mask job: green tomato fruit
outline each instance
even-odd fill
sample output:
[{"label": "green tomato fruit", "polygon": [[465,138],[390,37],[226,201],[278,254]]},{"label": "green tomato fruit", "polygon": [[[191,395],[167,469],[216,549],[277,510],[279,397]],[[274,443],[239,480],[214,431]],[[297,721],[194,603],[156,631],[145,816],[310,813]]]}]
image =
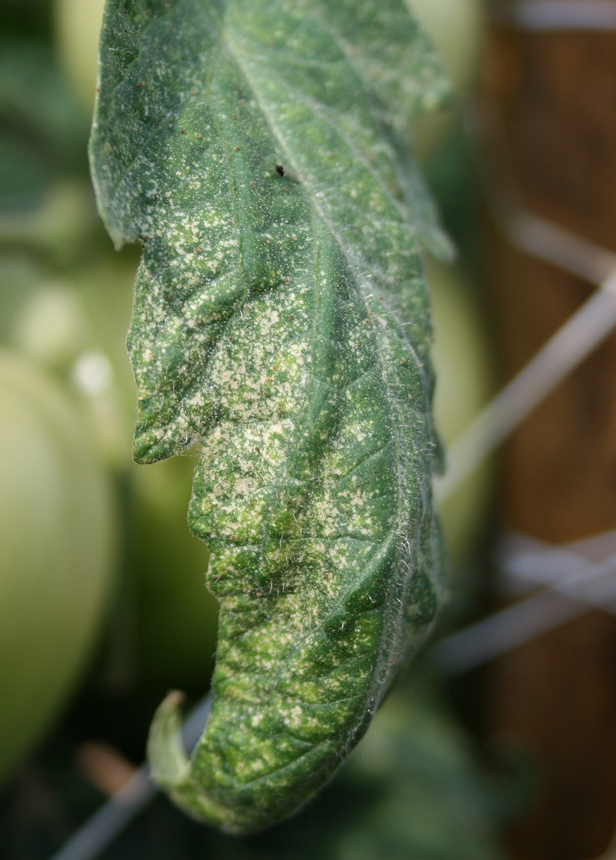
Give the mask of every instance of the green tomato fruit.
[{"label": "green tomato fruit", "polygon": [[[493,364],[482,318],[471,290],[454,267],[439,263],[430,258],[426,262],[426,275],[432,299],[434,328],[433,358],[436,375],[436,384],[434,408],[437,426],[447,449],[459,437],[486,404],[493,390],[492,369]],[[487,512],[492,471],[488,463],[471,475],[439,506],[447,543],[454,566],[465,558],[478,534]]]},{"label": "green tomato fruit", "polygon": [[[99,258],[94,266],[51,279],[45,271],[39,272],[12,313],[12,323],[3,340],[54,374],[72,395],[82,411],[97,457],[103,466],[117,472],[126,469],[131,460],[131,443],[134,420],[135,388],[124,342],[130,314],[134,266],[110,264],[103,258]],[[3,310],[3,304],[0,300],[0,316]]]},{"label": "green tomato fruit", "polygon": [[[131,461],[136,392],[125,343],[130,318],[135,265],[131,259],[119,260],[102,255],[94,264],[72,272],[60,282],[40,276],[13,315],[9,341],[58,375],[81,409],[99,462],[119,478],[126,493],[127,517],[123,544],[127,557],[123,566],[128,580],[115,610],[133,624],[124,643],[115,641],[111,650],[123,665],[129,666],[135,681],[164,687],[175,686],[197,691],[208,684],[216,645],[217,603],[204,586],[208,555],[203,543],[191,535],[186,521],[194,464],[190,458],[176,458],[151,466],[138,466]],[[117,654],[124,646],[129,653]]]},{"label": "green tomato fruit", "polygon": [[57,384],[17,353],[0,350],[0,592],[0,781],[7,776],[45,731],[69,695],[90,652],[103,614],[113,574],[115,526],[110,488],[91,451],[80,415]]}]

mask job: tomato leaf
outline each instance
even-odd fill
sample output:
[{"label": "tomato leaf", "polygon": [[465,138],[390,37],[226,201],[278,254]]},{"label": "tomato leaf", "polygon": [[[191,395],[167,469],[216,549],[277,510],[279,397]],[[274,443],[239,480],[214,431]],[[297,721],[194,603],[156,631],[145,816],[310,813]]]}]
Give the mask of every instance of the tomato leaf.
[{"label": "tomato leaf", "polygon": [[191,529],[211,547],[208,585],[220,602],[220,627],[211,718],[190,762],[178,743],[178,694],[163,702],[153,724],[148,751],[154,776],[189,813],[233,833],[259,830],[293,811],[329,778],[363,733],[406,652],[426,634],[441,598],[442,547],[430,500],[436,448],[430,409],[433,383],[429,357],[430,323],[418,241],[444,251],[447,246],[404,142],[410,117],[441,102],[447,91],[433,54],[401,0],[109,0],[102,34],[100,88],[91,143],[91,162],[100,210],[115,244],[140,240],[143,244],[129,344],[140,396],[134,456],[146,464],[201,445],[189,517]]}]

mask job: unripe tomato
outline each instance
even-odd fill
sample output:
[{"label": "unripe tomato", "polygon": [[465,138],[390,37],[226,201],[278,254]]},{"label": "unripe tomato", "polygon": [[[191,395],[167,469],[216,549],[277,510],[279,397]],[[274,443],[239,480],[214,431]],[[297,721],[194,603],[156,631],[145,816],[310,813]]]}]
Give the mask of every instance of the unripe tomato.
[{"label": "unripe tomato", "polygon": [[[21,301],[12,313],[12,323],[5,337],[5,341],[53,373],[77,401],[88,424],[87,432],[92,441],[97,457],[103,466],[119,472],[130,464],[136,393],[125,345],[126,331],[130,317],[134,266],[100,256],[93,266],[50,278],[44,271],[37,273]],[[0,300],[0,316],[4,308]]]},{"label": "unripe tomato", "polygon": [[[430,258],[426,262],[426,275],[432,299],[434,327],[433,359],[436,375],[436,384],[434,408],[437,425],[446,447],[452,444],[471,423],[487,402],[493,389],[492,366],[489,345],[477,303],[468,285],[454,267],[439,263]],[[489,465],[480,468],[471,475],[439,506],[447,543],[453,563],[463,560],[477,536],[486,513],[491,483],[491,469]]]},{"label": "unripe tomato", "polygon": [[0,780],[6,777],[47,728],[72,690],[93,644],[106,603],[113,572],[115,526],[110,488],[90,449],[81,417],[56,383],[18,354],[0,349],[0,605]]},{"label": "unripe tomato", "polygon": [[[124,603],[117,610],[132,620],[133,628],[125,643],[130,650],[123,661],[131,667],[135,681],[164,687],[175,686],[197,691],[207,686],[213,665],[216,637],[218,604],[204,585],[208,558],[206,546],[190,534],[186,519],[195,462],[185,457],[141,467],[132,462],[132,437],[136,407],[136,392],[125,342],[130,316],[135,268],[132,262],[101,257],[91,266],[69,273],[62,282],[40,279],[14,314],[10,342],[58,374],[81,408],[98,461],[120,478],[127,508],[123,523],[126,529],[122,544],[127,556],[122,567],[131,581],[122,591]],[[114,655],[123,646],[113,645]]]}]

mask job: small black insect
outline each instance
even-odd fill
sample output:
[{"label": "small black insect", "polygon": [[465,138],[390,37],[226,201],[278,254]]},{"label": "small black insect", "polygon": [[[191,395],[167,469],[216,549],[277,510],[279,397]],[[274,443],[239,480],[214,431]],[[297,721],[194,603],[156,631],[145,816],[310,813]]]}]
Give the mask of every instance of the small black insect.
[{"label": "small black insect", "polygon": [[285,177],[294,182],[301,185],[301,179],[299,175],[294,171],[290,169],[286,168],[281,164],[276,164],[275,167],[276,172],[282,177]]}]

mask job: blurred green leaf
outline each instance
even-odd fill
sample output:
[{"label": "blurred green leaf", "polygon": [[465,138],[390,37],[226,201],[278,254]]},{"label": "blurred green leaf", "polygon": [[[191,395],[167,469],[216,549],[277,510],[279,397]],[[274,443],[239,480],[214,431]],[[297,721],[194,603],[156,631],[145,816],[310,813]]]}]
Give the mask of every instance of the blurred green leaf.
[{"label": "blurred green leaf", "polygon": [[14,38],[10,39],[5,36],[0,42],[0,209],[19,204],[19,198],[39,192],[46,183],[64,173],[74,171],[86,172],[85,145],[87,137],[87,124],[61,71],[50,46],[42,42]]},{"label": "blurred green leaf", "polygon": [[40,38],[49,37],[51,28],[51,22],[52,0],[0,0],[0,32],[6,37],[10,36],[14,38],[35,37]]}]

